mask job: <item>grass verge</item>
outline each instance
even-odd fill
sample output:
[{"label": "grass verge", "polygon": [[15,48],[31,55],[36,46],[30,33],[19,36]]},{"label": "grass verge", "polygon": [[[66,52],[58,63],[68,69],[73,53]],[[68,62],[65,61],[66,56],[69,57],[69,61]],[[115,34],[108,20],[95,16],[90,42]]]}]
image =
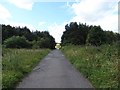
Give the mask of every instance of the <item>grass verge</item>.
[{"label": "grass verge", "polygon": [[89,46],[80,46],[68,45],[70,46],[66,46],[62,47],[62,51],[71,63],[72,64],[84,75],[87,77],[95,88],[118,88],[118,75],[119,77],[118,70],[118,60],[120,60],[118,53],[118,45],[103,45],[99,47]]},{"label": "grass verge", "polygon": [[50,50],[48,49],[33,50],[31,49],[27,50],[29,49],[3,49],[2,65],[2,86],[4,89],[13,88],[14,88],[17,83],[24,77],[24,75],[31,71],[40,61],[41,59],[47,55]]}]

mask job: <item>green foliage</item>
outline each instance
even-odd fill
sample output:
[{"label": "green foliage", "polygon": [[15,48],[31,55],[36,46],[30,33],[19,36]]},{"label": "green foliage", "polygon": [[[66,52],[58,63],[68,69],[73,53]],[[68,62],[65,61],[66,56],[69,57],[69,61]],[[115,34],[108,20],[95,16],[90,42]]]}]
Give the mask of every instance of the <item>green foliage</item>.
[{"label": "green foliage", "polygon": [[69,26],[68,23],[65,27],[66,31],[64,31],[62,37],[61,36],[62,41],[61,41],[63,46],[64,45],[65,45],[69,43],[76,45],[84,45],[86,42],[86,40],[89,28],[86,24],[84,25],[85,24],[80,24],[79,22],[79,26],[76,22],[71,22]]},{"label": "green foliage", "polygon": [[21,28],[19,27],[13,27],[9,25],[2,25],[2,41],[4,41],[4,40],[9,38],[13,36],[23,36],[29,40],[31,40],[31,38],[32,38],[30,34],[31,34],[30,30],[26,27]]},{"label": "green foliage", "polygon": [[50,50],[48,49],[36,49],[38,50],[34,49],[33,50],[31,49],[26,49],[28,50],[24,49],[3,49],[2,67],[2,84],[3,88],[14,88],[17,83],[22,79],[24,75],[31,71],[40,61],[45,55],[47,55]]},{"label": "green foliage", "polygon": [[51,39],[46,37],[47,38],[39,38],[39,40],[33,42],[33,48],[37,48],[35,49],[40,48],[47,48],[54,49],[55,47],[55,41]]},{"label": "green foliage", "polygon": [[66,31],[64,31],[62,37],[61,36],[61,41],[62,45],[72,44],[77,45],[86,45],[84,44],[90,45],[99,46],[103,44],[111,44],[116,42],[120,40],[120,34],[116,33],[114,33],[111,31],[105,31],[104,29],[104,32],[100,26],[89,26],[85,24],[80,24],[82,23],[77,24],[76,22],[71,22],[68,26],[68,23],[65,27]]},{"label": "green foliage", "polygon": [[[44,31],[42,32],[38,31],[32,32],[26,27],[21,27],[23,28],[19,27],[12,27],[9,25],[2,25],[2,43],[6,45],[6,47],[13,48],[33,48],[31,47],[36,48],[47,48],[54,49],[55,47],[55,39],[50,35],[48,31]],[[26,38],[23,38],[24,37]]]},{"label": "green foliage", "polygon": [[40,38],[40,39],[36,41],[35,46],[34,44],[33,48],[49,48],[49,39],[47,38]]},{"label": "green foliage", "polygon": [[119,78],[118,69],[118,62],[120,59],[118,53],[118,44],[113,44],[115,45],[101,45],[100,47],[88,46],[77,46],[71,45],[62,47],[62,51],[63,51],[65,55],[76,68],[85,76],[91,81],[92,85],[96,88],[118,88],[118,76]]},{"label": "green foliage", "polygon": [[87,42],[88,43],[92,44],[90,45],[100,46],[100,45],[105,43],[105,37],[103,36],[105,36],[104,32],[101,28],[100,26],[94,26],[90,31],[88,35]]},{"label": "green foliage", "polygon": [[109,44],[114,44],[114,43],[119,41],[120,39],[120,34],[116,33],[114,33],[111,31],[104,31],[105,35],[104,38],[105,36],[105,42]]},{"label": "green foliage", "polygon": [[34,41],[33,48],[46,48],[55,49],[55,39],[49,34],[50,33],[46,31],[44,32],[40,32],[37,31],[35,32],[37,36],[38,34],[38,37],[36,41]]},{"label": "green foliage", "polygon": [[49,44],[50,46],[49,42],[50,44],[49,40],[50,42],[49,38],[41,38],[39,42],[38,43],[40,48],[46,48],[50,47]]},{"label": "green foliage", "polygon": [[29,48],[30,46],[29,42],[27,41],[25,37],[16,36],[12,36],[14,37],[9,38],[4,41],[4,44],[6,48]]}]

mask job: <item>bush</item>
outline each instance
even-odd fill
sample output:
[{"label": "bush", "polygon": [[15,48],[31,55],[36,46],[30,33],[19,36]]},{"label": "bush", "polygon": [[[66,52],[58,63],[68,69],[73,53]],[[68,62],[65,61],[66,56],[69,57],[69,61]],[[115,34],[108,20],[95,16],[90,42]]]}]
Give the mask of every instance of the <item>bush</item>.
[{"label": "bush", "polygon": [[32,44],[33,45],[32,48],[37,48],[35,49],[42,48],[47,48],[54,49],[55,48],[55,44],[54,40],[51,39],[46,37],[47,38],[40,38],[36,41],[33,41]]},{"label": "bush", "polygon": [[31,46],[29,42],[27,41],[25,37],[16,36],[12,36],[14,37],[9,38],[4,41],[4,44],[6,48],[30,48]]}]

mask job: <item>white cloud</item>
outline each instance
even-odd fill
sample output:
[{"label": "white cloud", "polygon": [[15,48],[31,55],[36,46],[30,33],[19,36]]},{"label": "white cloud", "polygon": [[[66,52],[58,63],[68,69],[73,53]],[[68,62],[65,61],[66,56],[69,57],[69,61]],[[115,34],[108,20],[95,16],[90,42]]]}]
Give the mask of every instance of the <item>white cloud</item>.
[{"label": "white cloud", "polygon": [[60,43],[62,34],[63,34],[63,31],[65,31],[65,25],[68,23],[66,22],[65,22],[61,24],[53,23],[52,25],[48,26],[48,30],[53,37],[54,37],[56,42],[59,43]]},{"label": "white cloud", "polygon": [[56,40],[56,42],[60,42],[61,41],[61,37],[63,33],[64,30],[65,32],[65,25],[68,24],[73,21],[77,22],[86,23],[90,25],[99,25],[105,30],[111,30],[115,32],[118,32],[118,23],[117,23],[118,21],[117,10],[118,12],[117,7],[118,7],[116,2],[115,4],[113,1],[106,1],[106,2],[103,0],[82,0],[78,3],[74,3],[71,5],[70,6],[68,2],[67,5],[67,6],[72,8],[73,12],[76,15],[73,17],[67,22],[65,22],[59,25],[60,24],[55,23],[49,26],[48,25],[48,30],[50,33]]},{"label": "white cloud", "polygon": [[114,0],[114,2],[110,0],[111,1],[107,0],[106,1],[104,0],[82,0],[78,3],[74,3],[71,7],[72,8],[75,15],[70,21],[75,21],[84,23],[86,22],[87,24],[94,25],[100,25],[103,29],[108,30],[113,30],[114,32],[118,32],[118,20],[117,16],[118,18],[117,13],[117,1],[119,0]]},{"label": "white cloud", "polygon": [[20,8],[28,10],[32,10],[33,5],[36,0],[6,0],[10,3],[11,3]]},{"label": "white cloud", "polygon": [[[111,0],[107,1],[109,0],[104,1],[106,0],[82,0],[78,3],[77,1],[77,3],[73,3],[71,6],[72,10],[75,15],[72,19],[67,22],[65,22],[59,25],[55,23],[54,24],[49,26],[48,29],[48,30],[50,33],[56,40],[56,42],[60,42],[61,41],[61,37],[63,33],[64,30],[65,32],[65,25],[68,24],[73,21],[77,22],[86,23],[90,25],[99,25],[105,30],[111,30],[115,32],[118,32],[118,18],[117,14],[118,10],[118,6],[116,2],[118,1],[116,0],[114,2]],[[69,3],[67,3],[67,6],[70,7]]]},{"label": "white cloud", "polygon": [[14,22],[10,20],[12,16],[11,13],[6,9],[8,8],[5,8],[1,3],[0,6],[0,23],[3,24],[14,26],[19,26],[23,27],[26,26],[31,30],[35,31],[35,29],[33,25],[25,23],[15,22]]},{"label": "white cloud", "polygon": [[9,11],[1,4],[0,5],[0,19],[2,22],[7,21],[10,17],[11,19],[11,15]]},{"label": "white cloud", "polygon": [[45,22],[39,22],[39,24],[37,25],[42,26],[46,24],[46,22]]},{"label": "white cloud", "polygon": [[[38,28],[39,26],[43,27],[50,32],[51,35],[55,38],[56,42],[60,42],[61,41],[61,37],[63,33],[64,30],[65,32],[65,25],[68,24],[73,21],[84,23],[86,22],[87,24],[92,25],[101,25],[102,28],[106,30],[114,30],[112,31],[117,32],[118,30],[118,23],[117,23],[118,21],[117,10],[118,12],[117,7],[118,9],[117,3],[114,3],[110,0],[111,1],[106,0],[106,3],[105,0],[80,0],[80,2],[74,3],[71,5],[69,3],[65,4],[71,9],[72,7],[73,12],[75,15],[74,17],[67,22],[64,22],[61,24],[54,23],[48,26],[46,25],[46,22],[39,22],[38,24]],[[31,10],[33,5],[36,0],[33,3],[33,0],[7,0],[11,3],[17,6],[17,7],[29,10]],[[25,23],[11,22],[10,21],[4,24],[9,24],[13,26],[26,26],[31,30],[35,31],[35,29],[33,25],[27,24]],[[2,4],[1,6],[0,4],[0,20],[1,18],[5,18],[7,19],[11,17],[11,16],[7,9],[3,8]],[[115,0],[113,1],[117,2],[117,0]],[[3,13],[5,14],[1,14],[1,12]],[[46,27],[44,26],[47,26],[48,27]],[[1,8],[2,6],[2,10]]]}]

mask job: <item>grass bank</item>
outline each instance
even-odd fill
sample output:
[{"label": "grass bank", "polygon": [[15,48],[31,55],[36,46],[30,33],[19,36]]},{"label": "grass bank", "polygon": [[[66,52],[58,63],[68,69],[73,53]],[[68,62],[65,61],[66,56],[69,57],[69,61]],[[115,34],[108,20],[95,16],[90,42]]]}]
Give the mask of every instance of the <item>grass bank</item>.
[{"label": "grass bank", "polygon": [[68,59],[75,67],[76,68],[85,76],[87,77],[95,88],[117,88],[118,86],[118,60],[120,60],[118,53],[118,45],[103,45],[99,47],[89,46],[80,46],[68,45],[70,46],[66,46],[62,47],[62,51]]},{"label": "grass bank", "polygon": [[15,87],[15,83],[16,85],[24,76],[26,74],[32,70],[38,63],[39,61],[40,63],[40,60],[48,54],[50,50],[48,49],[32,50],[34,49],[3,49],[2,65],[2,85],[4,89],[7,88],[11,88]]}]

